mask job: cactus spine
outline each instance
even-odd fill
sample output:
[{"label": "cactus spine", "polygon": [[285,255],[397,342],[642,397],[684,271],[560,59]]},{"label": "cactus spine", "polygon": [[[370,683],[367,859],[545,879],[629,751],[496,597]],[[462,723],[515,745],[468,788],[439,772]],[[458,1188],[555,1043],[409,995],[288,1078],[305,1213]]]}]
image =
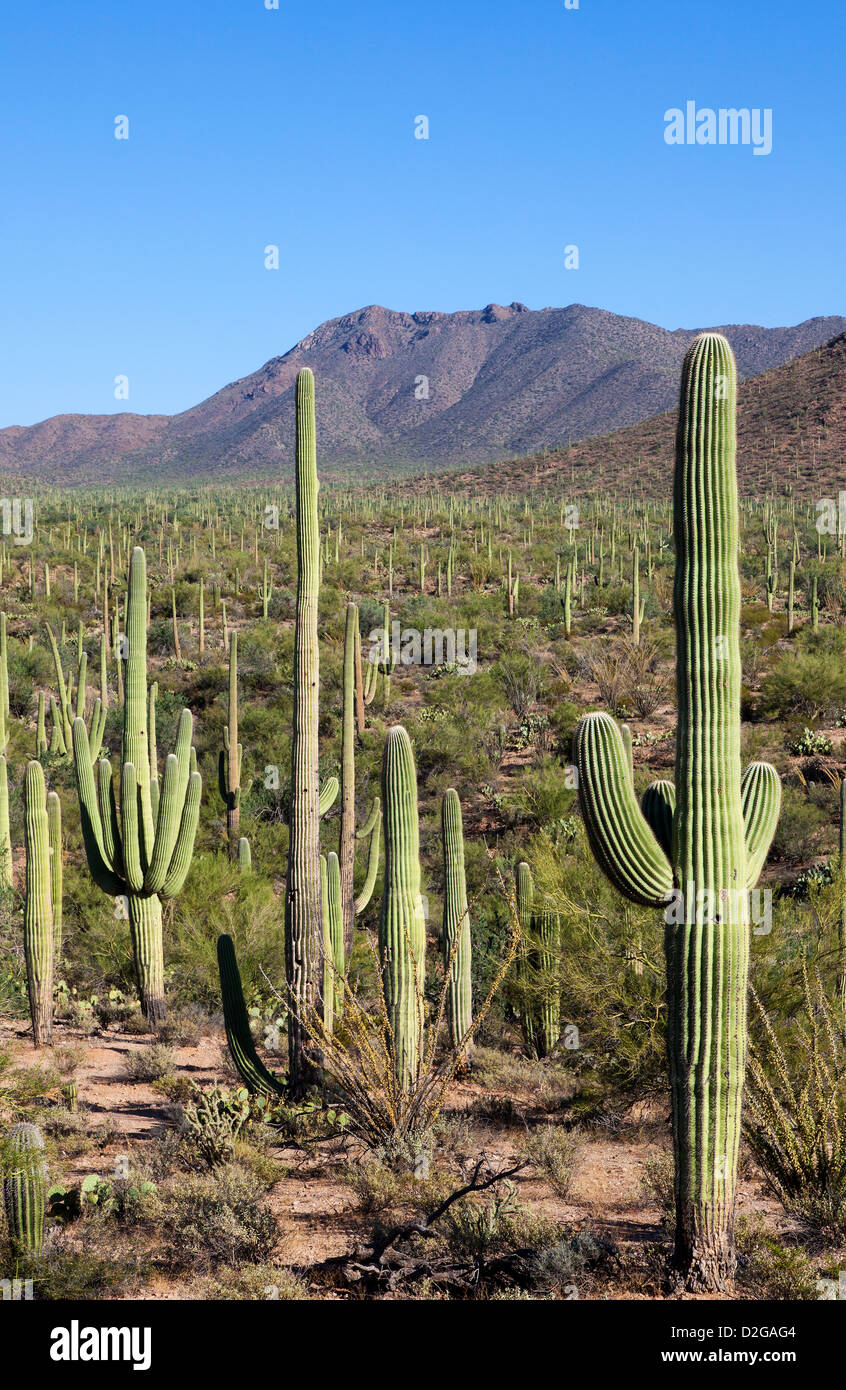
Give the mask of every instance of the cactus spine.
[{"label": "cactus spine", "polygon": [[689,348],[682,372],[674,486],[675,583],[674,602],[677,643],[678,726],[675,777],[676,800],[670,846],[661,843],[636,803],[618,727],[607,714],[589,714],[576,730],[575,751],[583,816],[597,861],[618,889],[636,902],[664,908],[668,1014],[667,1033],[673,1116],[676,1218],[674,1266],[689,1289],[723,1290],[732,1284],[735,1262],[733,1234],[741,1102],[746,1050],[746,1001],[749,949],[748,893],[760,872],[778,817],[781,786],[773,768],[753,763],[741,780],[738,531],[735,406],[736,370],[731,348],[721,335],[703,334]]},{"label": "cactus spine", "polygon": [[53,1021],[54,930],[51,895],[51,869],[47,801],[43,770],[40,763],[34,760],[27,765],[24,790],[25,815],[26,885],[24,912],[24,947],[29,1000],[35,1046],[52,1045]]},{"label": "cactus spine", "polygon": [[162,929],[162,900],[175,896],[182,888],[190,866],[198,820],[202,784],[192,743],[193,719],[188,709],[181,712],[174,753],[168,756],[159,793],[155,752],[155,732],[149,718],[155,707],[154,699],[148,704],[146,669],[147,589],[145,551],[136,546],[130,560],[125,652],[126,667],[119,814],[115,802],[111,764],[105,758],[99,762],[96,791],[89,739],[84,720],[76,718],[73,725],[73,750],[84,844],[92,878],[106,894],[127,899],[131,939],[141,1007],[151,1025],[158,1025],[165,1017]]},{"label": "cactus spine", "polygon": [[420,886],[419,841],[416,772],[410,739],[405,729],[398,725],[387,729],[382,764],[382,799],[384,810],[385,858],[384,885],[378,932],[385,1001],[392,1036],[394,1069],[398,1086],[408,1094],[417,1083],[421,1058],[424,1019],[425,923]]},{"label": "cactus spine", "polygon": [[[445,970],[448,974],[446,1009],[451,1045],[456,1050],[472,1028],[471,939],[466,884],[462,817],[460,801],[456,791],[450,787],[444,795],[441,808],[444,879],[442,946]],[[467,1064],[472,1061],[472,1039],[464,1048]]]},{"label": "cactus spine", "polygon": [[18,1123],[10,1130],[5,1145],[3,1172],[3,1196],[9,1234],[14,1256],[23,1260],[39,1254],[43,1243],[43,1236],[47,1174],[43,1139],[37,1127],[29,1123]]},{"label": "cactus spine", "polygon": [[317,1078],[318,1066],[305,1024],[308,1013],[319,1011],[322,980],[323,951],[319,851],[318,697],[319,691],[318,605],[320,582],[320,543],[318,518],[314,378],[309,368],[299,371],[296,384],[296,526],[298,567],[293,675],[294,694],[289,854],[285,904],[286,979],[290,998],[289,1027],[289,1070],[291,1090],[297,1095]]}]

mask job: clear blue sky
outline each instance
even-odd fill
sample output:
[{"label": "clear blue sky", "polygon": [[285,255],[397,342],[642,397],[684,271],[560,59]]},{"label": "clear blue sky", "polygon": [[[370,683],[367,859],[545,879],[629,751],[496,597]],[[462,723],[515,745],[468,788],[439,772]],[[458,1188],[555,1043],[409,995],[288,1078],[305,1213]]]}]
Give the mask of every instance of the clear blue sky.
[{"label": "clear blue sky", "polygon": [[[433,0],[405,5],[393,0],[320,0],[265,9],[265,0],[37,0],[4,8],[0,65],[2,317],[0,337],[0,424],[28,424],[57,412],[178,412],[284,351],[322,321],[374,302],[398,309],[454,310],[519,299],[534,308],[580,301],[675,328],[748,321],[771,326],[846,311],[843,264],[846,229],[842,103],[846,26],[842,0],[795,5],[784,0],[585,0],[572,12],[559,0]],[[664,143],[664,112],[691,100],[704,107],[772,107],[774,149],[764,158],[747,148],[671,147]],[[580,246],[580,270],[564,270],[564,247]],[[264,269],[264,247],[279,245],[280,270]],[[430,120],[429,141],[413,139],[414,117]],[[129,141],[113,138],[117,115],[130,118]],[[113,398],[117,374],[129,377],[129,400]]]}]

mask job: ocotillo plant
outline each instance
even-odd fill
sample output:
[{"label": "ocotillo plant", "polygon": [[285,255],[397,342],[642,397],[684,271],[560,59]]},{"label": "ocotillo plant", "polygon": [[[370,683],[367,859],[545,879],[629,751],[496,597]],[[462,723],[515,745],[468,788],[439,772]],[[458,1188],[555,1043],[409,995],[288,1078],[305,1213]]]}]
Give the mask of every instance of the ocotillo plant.
[{"label": "ocotillo plant", "polygon": [[690,1289],[722,1290],[731,1285],[735,1269],[734,1224],[741,1103],[746,1053],[746,1006],[749,948],[749,894],[762,868],[779,813],[779,776],[766,764],[752,764],[741,779],[738,524],[736,467],[736,369],[730,346],[721,335],[704,334],[689,349],[682,372],[674,484],[675,587],[678,720],[672,836],[667,840],[668,812],[649,820],[637,805],[618,728],[610,716],[595,712],[580,722],[574,739],[581,805],[594,856],[614,885],[633,901],[664,909],[668,1012],[667,1035],[672,1098],[676,1218],[674,1266]]},{"label": "ocotillo plant", "polygon": [[422,1052],[424,1020],[425,920],[420,885],[419,836],[416,771],[410,739],[404,727],[397,725],[387,729],[382,766],[382,798],[384,811],[385,859],[384,884],[378,932],[385,1001],[392,1037],[395,1075],[400,1088],[411,1092],[417,1081]]},{"label": "ocotillo plant", "polygon": [[[442,949],[447,979],[446,1010],[451,1046],[457,1049],[472,1027],[472,995],[471,936],[467,898],[461,806],[457,792],[450,788],[444,794],[441,811],[444,882]],[[468,1064],[472,1059],[472,1040],[465,1046],[465,1057]]]},{"label": "ocotillo plant", "polygon": [[43,1241],[47,1173],[43,1138],[38,1128],[30,1123],[18,1123],[11,1128],[4,1144],[3,1165],[3,1197],[9,1235],[14,1257],[24,1260],[40,1253]]},{"label": "ocotillo plant", "polygon": [[28,992],[35,1047],[53,1044],[53,1022],[54,929],[51,894],[51,867],[47,801],[43,770],[40,763],[34,760],[27,765],[24,790],[25,818],[26,883],[24,911],[24,947]]},{"label": "ocotillo plant", "polygon": [[319,1009],[322,984],[323,951],[319,851],[320,793],[318,763],[319,668],[318,609],[320,582],[320,544],[318,516],[314,379],[309,368],[299,371],[296,384],[296,504],[297,580],[293,675],[294,695],[289,853],[285,903],[286,976],[290,1001],[289,1022],[289,1082],[295,1096],[318,1078],[318,1060],[303,1021]]},{"label": "ocotillo plant", "polygon": [[148,721],[155,702],[148,704],[146,646],[146,563],[143,549],[135,547],[130,562],[125,651],[126,668],[119,814],[115,802],[111,765],[107,759],[100,760],[96,792],[87,731],[81,717],[73,722],[73,749],[84,845],[91,875],[104,893],[127,900],[135,969],[142,1011],[153,1026],[165,1019],[162,929],[162,901],[180,892],[190,867],[198,819],[202,784],[191,742],[193,723],[190,711],[181,712],[174,753],[167,757],[160,795],[155,760],[155,731]]},{"label": "ocotillo plant", "polygon": [[240,820],[242,747],[239,741],[238,712],[237,632],[233,632],[230,639],[229,660],[228,719],[223,733],[224,747],[220,752],[218,766],[218,781],[219,791],[226,808],[227,834],[230,858],[237,859],[240,834]]}]

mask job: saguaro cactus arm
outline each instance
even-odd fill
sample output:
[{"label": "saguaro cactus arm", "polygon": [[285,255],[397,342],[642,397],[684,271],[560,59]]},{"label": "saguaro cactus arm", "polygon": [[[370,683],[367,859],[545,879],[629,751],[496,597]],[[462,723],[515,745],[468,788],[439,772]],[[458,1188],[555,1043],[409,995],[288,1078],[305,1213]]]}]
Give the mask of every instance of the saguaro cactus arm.
[{"label": "saguaro cactus arm", "polygon": [[781,808],[782,790],[780,778],[774,767],[766,762],[753,762],[748,765],[741,779],[741,799],[746,840],[747,862],[747,887],[753,888],[757,882],[764,865],[777,825]]},{"label": "saguaro cactus arm", "polygon": [[585,717],[577,728],[574,740],[574,760],[577,766],[579,797],[588,837],[597,860],[613,884],[630,900],[652,907],[665,906],[672,892],[673,876],[669,862],[639,807],[630,778],[625,746],[615,721],[606,713],[594,712]]},{"label": "saguaro cactus arm", "polygon": [[[73,728],[73,747],[83,841],[90,872],[98,887],[112,897],[125,894],[125,883],[114,869],[113,858],[115,848],[112,840],[112,856],[107,851],[90,758],[87,732],[83,720],[76,719]],[[112,837],[117,828],[116,813],[114,824],[109,826]],[[107,764],[108,775],[111,780],[111,770]]]},{"label": "saguaro cactus arm", "polygon": [[672,830],[676,799],[675,784],[668,780],[659,780],[652,783],[646,790],[641,799],[641,810],[655,837],[669,859],[672,851]]},{"label": "saguaro cactus arm", "polygon": [[231,1056],[241,1078],[252,1093],[280,1096],[284,1093],[284,1086],[268,1069],[258,1056],[250,1028],[234,944],[230,936],[222,933],[218,938],[217,951],[225,1029]]},{"label": "saguaro cactus arm", "polygon": [[360,893],[354,898],[354,912],[357,917],[364,910],[370,901],[377,877],[381,837],[381,800],[376,796],[371,813],[365,825],[356,835],[356,840],[369,835],[368,861],[365,880]]}]

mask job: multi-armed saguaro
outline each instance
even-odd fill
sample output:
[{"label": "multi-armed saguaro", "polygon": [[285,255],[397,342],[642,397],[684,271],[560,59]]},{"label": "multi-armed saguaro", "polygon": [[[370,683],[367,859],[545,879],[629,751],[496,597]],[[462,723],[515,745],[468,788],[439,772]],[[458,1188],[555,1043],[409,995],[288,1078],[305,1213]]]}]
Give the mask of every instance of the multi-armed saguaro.
[{"label": "multi-armed saguaro", "polygon": [[105,893],[128,900],[128,912],[138,988],[143,1012],[152,1025],[165,1018],[162,934],[162,901],[180,892],[190,867],[198,820],[202,785],[192,741],[193,721],[189,710],[181,712],[174,752],[168,756],[159,792],[154,720],[155,700],[147,698],[146,617],[146,563],[143,549],[135,547],[130,562],[125,653],[126,669],[119,813],[115,801],[111,765],[106,758],[99,762],[97,789],[94,780],[88,732],[81,717],[73,722],[73,748],[84,844],[92,878]]},{"label": "multi-armed saguaro", "polygon": [[664,909],[668,1009],[667,1030],[673,1118],[676,1212],[675,1266],[690,1289],[721,1290],[731,1285],[735,1264],[733,1231],[742,1090],[745,1066],[749,927],[748,895],[762,869],[779,814],[781,790],[777,772],[766,763],[752,763],[741,778],[738,526],[736,467],[736,368],[730,346],[721,335],[705,333],[696,339],[685,358],[681,385],[674,484],[675,586],[678,722],[674,783],[655,783],[638,807],[619,730],[608,714],[592,713],[581,722],[574,738],[580,798],[587,831],[597,860],[613,884],[632,901]]}]

